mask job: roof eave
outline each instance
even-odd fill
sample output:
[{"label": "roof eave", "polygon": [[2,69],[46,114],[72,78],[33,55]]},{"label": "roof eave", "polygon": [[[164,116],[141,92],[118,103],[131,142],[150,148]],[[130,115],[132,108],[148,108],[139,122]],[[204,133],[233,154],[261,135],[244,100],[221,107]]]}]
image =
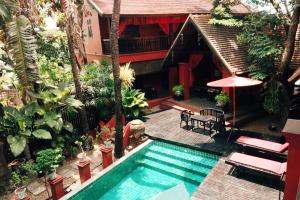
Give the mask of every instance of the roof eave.
[{"label": "roof eave", "polygon": [[190,19],[194,26],[197,30],[197,31],[201,33],[211,50],[214,52],[225,66],[228,71],[232,74],[234,73],[241,74],[238,72],[234,72],[230,69],[230,65],[229,64],[223,57],[215,48],[214,46],[210,41],[206,34],[204,34],[200,28],[198,26],[193,19],[193,17],[191,14],[191,19]]},{"label": "roof eave", "polygon": [[97,5],[93,0],[87,0],[88,3],[96,10],[98,14],[102,16],[104,13]]}]

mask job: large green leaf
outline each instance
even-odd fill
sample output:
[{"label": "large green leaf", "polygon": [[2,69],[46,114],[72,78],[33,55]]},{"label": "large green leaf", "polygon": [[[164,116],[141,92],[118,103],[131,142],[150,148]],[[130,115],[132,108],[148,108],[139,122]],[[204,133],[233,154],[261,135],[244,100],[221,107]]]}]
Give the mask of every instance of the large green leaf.
[{"label": "large green leaf", "polygon": [[19,155],[23,152],[26,145],[26,138],[22,136],[18,136],[20,135],[14,136],[10,135],[7,137],[7,141],[10,146],[10,148],[12,152],[15,157]]},{"label": "large green leaf", "polygon": [[31,132],[29,130],[25,130],[25,131],[19,133],[22,135],[27,136],[31,136]]},{"label": "large green leaf", "polygon": [[66,103],[70,106],[77,108],[79,108],[83,106],[83,103],[80,101],[76,99],[72,98],[68,98],[66,101]]},{"label": "large green leaf", "polygon": [[64,129],[70,132],[74,131],[73,130],[73,125],[71,123],[67,122],[65,122],[63,126]]},{"label": "large green leaf", "polygon": [[42,139],[52,139],[52,137],[50,133],[51,132],[46,131],[48,130],[41,129],[39,129],[31,133],[37,138]]}]

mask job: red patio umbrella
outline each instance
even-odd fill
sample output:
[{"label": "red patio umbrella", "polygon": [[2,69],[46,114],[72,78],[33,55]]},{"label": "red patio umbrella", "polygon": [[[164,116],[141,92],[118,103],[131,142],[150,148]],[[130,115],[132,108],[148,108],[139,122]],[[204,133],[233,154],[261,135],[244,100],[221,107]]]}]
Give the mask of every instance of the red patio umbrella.
[{"label": "red patio umbrella", "polygon": [[232,128],[236,127],[235,126],[236,105],[235,98],[235,88],[240,87],[247,87],[254,86],[258,85],[262,83],[262,81],[250,79],[251,78],[240,77],[233,74],[232,76],[218,80],[207,83],[207,86],[213,87],[232,88],[233,88],[233,126]]}]

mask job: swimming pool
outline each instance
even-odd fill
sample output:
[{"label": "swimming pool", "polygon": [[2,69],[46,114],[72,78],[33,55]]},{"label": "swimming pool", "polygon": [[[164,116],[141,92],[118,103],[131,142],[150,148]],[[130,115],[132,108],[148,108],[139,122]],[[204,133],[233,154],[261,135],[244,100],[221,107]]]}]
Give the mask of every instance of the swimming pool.
[{"label": "swimming pool", "polygon": [[212,154],[183,147],[155,140],[150,142],[141,149],[91,183],[69,198],[75,200],[81,200],[85,199],[94,200],[146,200],[150,199],[163,191],[175,186],[180,183],[184,183],[185,186],[190,195],[193,193],[217,162],[219,158],[219,155]]}]

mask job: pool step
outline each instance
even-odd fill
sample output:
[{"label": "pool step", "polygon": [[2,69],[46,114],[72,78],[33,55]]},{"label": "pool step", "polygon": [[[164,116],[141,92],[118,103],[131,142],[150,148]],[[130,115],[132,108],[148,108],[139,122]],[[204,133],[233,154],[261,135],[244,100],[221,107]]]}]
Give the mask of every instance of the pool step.
[{"label": "pool step", "polygon": [[187,162],[198,163],[203,165],[212,167],[216,164],[218,160],[218,156],[211,154],[210,154],[203,152],[198,152],[194,154],[190,152],[184,148],[180,149],[181,148],[175,149],[170,149],[167,147],[160,146],[156,145],[149,147],[149,151],[166,156],[175,158]]},{"label": "pool step", "polygon": [[198,185],[204,180],[205,176],[203,176],[189,172],[183,170],[178,168],[175,168],[171,166],[169,166],[163,163],[159,163],[151,160],[145,159],[143,160],[141,160],[139,164],[143,165],[143,166],[153,170],[155,170],[164,174],[167,174],[173,177],[176,177],[181,179],[182,180],[190,182],[194,184]]},{"label": "pool step", "polygon": [[177,160],[173,158],[159,155],[152,152],[147,152],[144,157],[146,159],[148,159],[159,163],[163,163],[167,165],[187,171],[193,173],[198,174],[202,176],[206,176],[209,172],[211,169],[211,167],[205,167],[198,165],[195,164],[191,162],[187,162],[179,160]]},{"label": "pool step", "polygon": [[210,169],[215,165],[216,161],[212,161],[205,159],[198,159],[198,161],[196,160],[192,160],[186,157],[181,156],[176,154],[169,154],[164,152],[152,150],[147,151],[149,152],[158,155],[166,157],[174,160],[178,160],[187,163],[191,163],[191,164]]}]

